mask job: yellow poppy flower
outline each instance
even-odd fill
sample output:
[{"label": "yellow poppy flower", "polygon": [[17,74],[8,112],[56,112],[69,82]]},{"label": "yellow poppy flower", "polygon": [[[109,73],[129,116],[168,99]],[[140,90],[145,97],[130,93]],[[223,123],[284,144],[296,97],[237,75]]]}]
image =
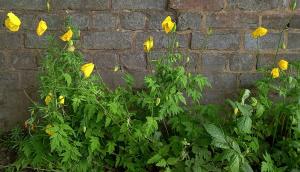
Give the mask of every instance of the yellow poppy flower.
[{"label": "yellow poppy flower", "polygon": [[65,100],[64,96],[59,96],[59,100],[58,98],[59,102],[59,104],[63,105],[65,101]]},{"label": "yellow poppy flower", "polygon": [[38,25],[36,31],[36,32],[38,36],[42,36],[47,29],[48,27],[47,28],[47,23],[45,21],[41,20]]},{"label": "yellow poppy flower", "polygon": [[53,95],[51,94],[53,93],[49,93],[46,97],[45,100],[45,104],[48,105],[49,105],[49,104],[52,100]]},{"label": "yellow poppy flower", "polygon": [[282,70],[287,70],[288,68],[288,63],[289,65],[288,61],[284,60],[280,60],[278,63],[279,68]]},{"label": "yellow poppy flower", "polygon": [[278,78],[280,76],[280,72],[279,68],[273,68],[271,72],[272,77],[274,78]]},{"label": "yellow poppy flower", "polygon": [[49,123],[46,127],[45,131],[49,136],[53,136],[55,134],[53,133],[55,132],[51,131],[52,130],[50,129],[54,127],[50,124]]},{"label": "yellow poppy flower", "polygon": [[252,37],[256,39],[264,36],[268,33],[268,30],[267,29],[262,27],[258,27],[255,31],[252,32]]},{"label": "yellow poppy flower", "polygon": [[90,76],[94,69],[94,64],[93,63],[90,63],[86,64],[81,67],[81,71],[82,71],[85,77],[86,78],[90,77]]},{"label": "yellow poppy flower", "polygon": [[19,30],[21,23],[20,19],[13,13],[11,12],[10,11],[7,15],[8,18],[5,20],[5,24],[6,28],[7,28],[11,31],[13,32],[17,32]]},{"label": "yellow poppy flower", "polygon": [[65,34],[60,37],[61,40],[65,42],[68,41],[70,41],[71,40],[73,35],[73,32],[70,28]]},{"label": "yellow poppy flower", "polygon": [[144,51],[146,52],[150,52],[150,51],[153,47],[154,45],[153,38],[151,35],[144,43]]},{"label": "yellow poppy flower", "polygon": [[166,16],[166,18],[162,23],[162,27],[167,34],[172,31],[175,26],[175,21],[174,23],[169,15],[167,18]]}]

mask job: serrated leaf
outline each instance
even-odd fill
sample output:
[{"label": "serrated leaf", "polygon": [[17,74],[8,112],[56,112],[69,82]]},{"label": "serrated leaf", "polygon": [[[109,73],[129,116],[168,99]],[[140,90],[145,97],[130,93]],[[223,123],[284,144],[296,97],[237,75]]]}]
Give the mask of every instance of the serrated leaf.
[{"label": "serrated leaf", "polygon": [[177,162],[177,158],[171,157],[167,159],[167,163],[170,165],[175,165]]},{"label": "serrated leaf", "polygon": [[72,82],[72,79],[70,75],[66,73],[64,73],[63,76],[66,82],[67,82],[67,86],[70,86]]},{"label": "serrated leaf", "polygon": [[108,142],[107,147],[107,151],[110,155],[111,154],[114,152],[116,144],[115,143],[110,141],[111,142]]},{"label": "serrated leaf", "polygon": [[240,161],[238,155],[234,155],[231,160],[230,163],[230,171],[233,172],[239,172],[240,170],[239,171]]},{"label": "serrated leaf", "polygon": [[243,116],[239,118],[237,122],[237,125],[238,129],[244,133],[251,133],[252,123],[252,119],[248,116]]},{"label": "serrated leaf", "polygon": [[166,167],[167,163],[165,159],[161,159],[157,164],[156,162],[156,166],[161,167]]},{"label": "serrated leaf", "polygon": [[162,155],[156,154],[150,158],[147,162],[147,164],[151,164],[159,162],[162,158],[161,156]]},{"label": "serrated leaf", "polygon": [[90,140],[90,149],[92,154],[94,151],[95,151],[100,149],[100,145],[99,138],[97,137],[91,137]]},{"label": "serrated leaf", "polygon": [[105,124],[105,128],[106,128],[110,125],[111,121],[111,118],[107,116],[106,119]]},{"label": "serrated leaf", "polygon": [[225,136],[221,129],[216,126],[212,124],[204,124],[204,127],[207,132],[218,142],[222,143],[226,143]]}]

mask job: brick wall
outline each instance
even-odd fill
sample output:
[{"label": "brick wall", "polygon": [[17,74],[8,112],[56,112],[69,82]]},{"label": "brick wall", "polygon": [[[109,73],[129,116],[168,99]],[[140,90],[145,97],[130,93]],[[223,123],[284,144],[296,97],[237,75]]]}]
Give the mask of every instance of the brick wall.
[{"label": "brick wall", "polygon": [[[18,33],[10,33],[1,24],[0,29],[0,128],[10,127],[17,121],[21,121],[29,117],[27,108],[30,102],[24,91],[33,99],[37,100],[37,75],[38,63],[42,55],[42,50],[45,45],[45,36],[40,38],[35,35],[35,28],[40,18],[46,20],[49,26],[49,33],[61,33],[65,17],[69,14],[82,31],[80,46],[87,59],[94,62],[105,81],[113,87],[123,83],[121,79],[124,71],[131,73],[138,81],[136,86],[141,88],[143,76],[148,73],[148,67],[143,50],[143,41],[151,34],[155,40],[155,48],[152,59],[163,53],[167,43],[167,38],[161,31],[161,22],[167,15],[171,15],[176,20],[178,27],[178,37],[182,51],[191,57],[191,63],[187,68],[192,72],[206,74],[214,87],[206,90],[204,102],[220,102],[233,95],[241,88],[250,87],[259,76],[256,71],[260,67],[274,62],[274,50],[280,37],[280,32],[292,14],[288,7],[290,0],[51,0],[51,11],[47,12],[46,0],[0,0],[0,21],[4,21],[7,11],[14,11],[22,20],[22,27]],[[290,24],[290,29],[284,32],[282,41],[287,45],[287,50],[279,50],[279,56],[291,60],[298,58],[300,53],[300,9],[297,9],[296,14]],[[261,55],[256,56],[256,43],[250,36],[251,31],[261,24],[270,29],[270,34],[260,41]],[[201,54],[206,31],[210,26],[215,32],[207,41],[208,49]],[[113,68],[118,65],[123,72],[112,73]]]}]

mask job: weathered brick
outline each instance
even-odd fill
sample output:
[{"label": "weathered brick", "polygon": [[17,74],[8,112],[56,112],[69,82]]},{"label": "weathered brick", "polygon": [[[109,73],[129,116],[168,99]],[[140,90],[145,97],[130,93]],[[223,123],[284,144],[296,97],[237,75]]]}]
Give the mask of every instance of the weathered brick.
[{"label": "weathered brick", "polygon": [[93,21],[92,28],[99,30],[111,30],[116,29],[117,25],[117,22],[118,18],[116,14],[105,12],[97,12],[93,14],[92,21]]},{"label": "weathered brick", "polygon": [[117,64],[118,66],[118,55],[115,53],[106,52],[100,51],[87,51],[89,52],[85,53],[86,58],[90,60],[87,61],[93,61],[94,64],[95,62],[95,66],[98,71],[98,69],[103,70],[112,70]]},{"label": "weathered brick", "polygon": [[300,49],[300,33],[289,33],[288,36],[288,49]]},{"label": "weathered brick", "polygon": [[20,89],[24,90],[25,88],[26,92],[28,90],[36,90],[38,87],[38,71],[34,70],[22,70],[24,71],[20,71],[19,77],[21,78],[19,80],[20,84]]},{"label": "weathered brick", "polygon": [[220,0],[171,0],[170,3],[170,8],[174,9],[187,10],[192,9],[196,10],[213,11],[218,11],[223,9],[224,7],[224,1]]},{"label": "weathered brick", "polygon": [[49,32],[45,32],[45,34],[41,37],[39,37],[36,33],[28,32],[27,34],[26,32],[25,41],[25,47],[28,48],[46,48],[48,44],[48,42],[46,36],[47,35],[51,35],[51,33]]},{"label": "weathered brick", "polygon": [[84,0],[84,4],[86,9],[93,10],[102,10],[109,9],[110,7],[110,0]]},{"label": "weathered brick", "polygon": [[[290,24],[290,28],[296,29],[300,29],[300,15],[297,15],[293,16],[293,18],[291,20]],[[300,5],[300,0],[299,1],[299,7]]]},{"label": "weathered brick", "polygon": [[276,61],[275,56],[275,54],[266,54],[260,53],[257,57],[257,68],[259,69],[267,67],[271,67],[275,65]]},{"label": "weathered brick", "polygon": [[[168,48],[168,45],[171,39],[169,36],[162,32],[138,32],[136,36],[136,47],[134,47],[138,50],[142,50],[144,41],[150,36],[152,36],[154,40],[154,49]],[[177,39],[180,48],[187,48],[188,46],[188,40],[189,35],[187,34],[177,34]]]},{"label": "weathered brick", "polygon": [[23,37],[21,33],[14,33],[7,31],[5,32],[0,32],[0,49],[18,49],[22,47],[23,47]]},{"label": "weathered brick", "polygon": [[280,8],[284,6],[283,0],[228,0],[228,7],[231,8],[238,8],[244,10],[254,11],[259,10],[270,10]]},{"label": "weathered brick", "polygon": [[252,54],[240,53],[235,53],[237,54],[233,54],[229,60],[229,66],[231,71],[235,71],[242,72],[254,70],[256,66],[256,58]]},{"label": "weathered brick", "polygon": [[[233,32],[215,33],[212,35],[208,37],[204,34],[199,32],[196,32],[192,33],[192,39],[191,48],[194,49],[203,49],[206,45],[208,49],[222,49],[235,50],[239,49],[239,47],[240,37],[238,33]],[[204,44],[207,42],[207,45]]]},{"label": "weathered brick", "polygon": [[92,17],[90,15],[82,13],[75,13],[70,15],[72,20],[72,23],[81,30],[86,30],[91,27],[92,23]]},{"label": "weathered brick", "polygon": [[[280,38],[281,34],[279,33],[270,33],[265,36],[259,39],[258,44],[258,48],[261,49],[270,49],[275,50],[278,46],[278,45]],[[257,39],[254,39],[251,35],[250,33],[246,33],[245,36],[245,48],[247,49],[256,50],[257,48]],[[282,39],[281,39],[282,41],[284,40]]]},{"label": "weathered brick", "polygon": [[56,11],[56,9],[63,10],[61,9],[67,10],[65,9],[75,10],[80,9],[82,6],[82,1],[80,0],[51,0],[50,3],[50,7],[51,9],[55,9]]},{"label": "weathered brick", "polygon": [[[262,21],[262,25],[267,28],[270,29],[280,29],[280,30],[285,28],[287,25],[289,21],[289,18],[292,16],[282,13],[281,14],[273,15],[271,15],[263,16]],[[295,19],[297,20],[296,17]],[[295,23],[294,24],[295,26]]]},{"label": "weathered brick", "polygon": [[9,9],[11,10],[15,9],[32,10],[46,10],[47,8],[47,4],[46,6],[47,1],[41,0],[0,0],[0,9],[4,9],[5,10]]},{"label": "weathered brick", "polygon": [[5,52],[0,52],[0,69],[2,69],[6,67],[7,67],[6,56],[7,56]]},{"label": "weathered brick", "polygon": [[28,14],[22,15],[21,20],[22,18],[22,25],[21,29],[33,30],[35,31],[38,24],[41,19],[47,22],[48,30],[59,30],[64,28],[65,18],[65,14],[50,14],[46,13],[48,14]]},{"label": "weathered brick", "polygon": [[202,57],[202,72],[223,72],[227,69],[226,68],[228,62],[228,58],[229,54],[211,53],[205,53]]},{"label": "weathered brick", "polygon": [[146,19],[147,19],[146,15],[140,12],[125,12],[127,13],[122,13],[120,17],[121,26],[123,29],[130,30],[143,30],[145,27],[146,23]]},{"label": "weathered brick", "polygon": [[132,40],[132,34],[129,32],[89,32],[84,35],[83,36],[82,41],[83,39],[83,47],[87,49],[103,49],[107,50],[122,49],[127,49],[131,48]]},{"label": "weathered brick", "polygon": [[253,87],[257,81],[258,80],[262,78],[262,74],[260,73],[243,73],[242,75],[241,73],[240,80],[240,84],[241,88],[248,88],[248,89]]},{"label": "weathered brick", "polygon": [[145,70],[132,69],[129,69],[125,71],[134,77],[133,78],[135,79],[134,86],[134,88],[143,88],[144,86],[144,78],[148,73],[149,75],[149,72]]},{"label": "weathered brick", "polygon": [[202,18],[202,15],[198,13],[184,12],[186,13],[180,13],[180,14],[178,18],[178,27],[177,25],[178,30],[189,30],[187,29],[196,30],[200,30]]},{"label": "weathered brick", "polygon": [[219,28],[244,28],[242,29],[249,28],[256,28],[259,22],[259,17],[254,13],[243,13],[234,11],[232,12],[226,12],[218,13],[207,16],[207,25],[208,27]]},{"label": "weathered brick", "polygon": [[139,9],[137,10],[146,9],[166,9],[167,1],[168,0],[129,0],[112,0],[112,8],[115,9]]},{"label": "weathered brick", "polygon": [[5,71],[1,71],[0,74],[0,79],[1,87],[3,87],[7,89],[8,90],[14,89],[18,89],[19,87],[19,77],[18,73],[14,72]]},{"label": "weathered brick", "polygon": [[38,52],[29,50],[21,51],[13,51],[8,53],[8,57],[10,58],[10,62],[13,67],[17,69],[32,69],[37,68],[37,59],[40,55]]},{"label": "weathered brick", "polygon": [[236,90],[223,90],[217,89],[211,88],[213,89],[206,89],[204,90],[202,98],[201,103],[206,104],[218,104],[220,105],[225,103],[225,100],[230,99],[232,99],[234,97]]},{"label": "weathered brick", "polygon": [[143,51],[135,52],[129,52],[131,51],[124,53],[120,54],[120,58],[121,64],[123,67],[123,68],[127,69],[142,70],[146,70],[146,66],[147,66],[145,57],[145,53]]},{"label": "weathered brick", "polygon": [[223,89],[221,90],[233,89],[237,88],[237,74],[229,73],[215,73],[209,72],[211,73],[203,73],[205,77],[206,76],[213,87],[215,89]]},{"label": "weathered brick", "polygon": [[175,18],[174,16],[175,16],[172,12],[160,11],[159,12],[155,11],[149,11],[148,13],[147,11],[148,17],[148,29],[153,30],[162,30],[162,24],[161,24],[163,21],[167,16],[171,16],[171,17],[174,22]]}]

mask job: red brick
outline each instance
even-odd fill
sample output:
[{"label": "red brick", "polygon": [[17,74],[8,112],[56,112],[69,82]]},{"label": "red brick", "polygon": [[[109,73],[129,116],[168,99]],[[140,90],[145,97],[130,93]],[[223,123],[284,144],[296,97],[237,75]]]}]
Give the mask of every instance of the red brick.
[{"label": "red brick", "polygon": [[223,9],[224,7],[224,1],[222,0],[171,0],[170,3],[170,8],[175,9],[193,10],[197,10],[214,11],[218,11]]}]

